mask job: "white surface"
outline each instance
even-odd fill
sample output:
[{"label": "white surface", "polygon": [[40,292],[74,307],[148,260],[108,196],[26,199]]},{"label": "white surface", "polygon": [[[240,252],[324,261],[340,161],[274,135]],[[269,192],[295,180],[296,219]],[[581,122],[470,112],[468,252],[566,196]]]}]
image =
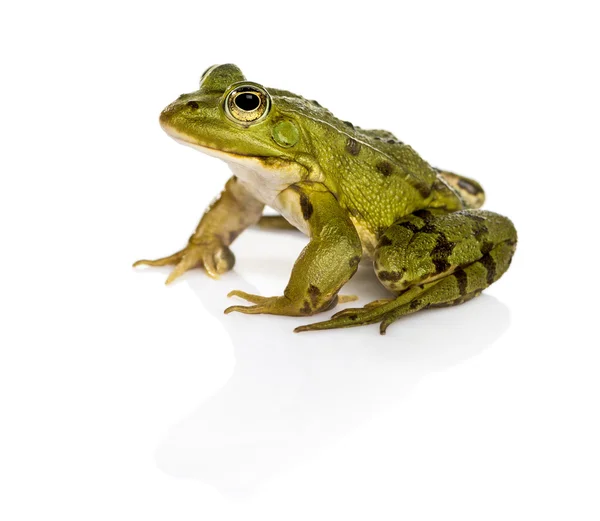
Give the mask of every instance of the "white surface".
[{"label": "white surface", "polygon": [[[4,520],[194,520],[460,519],[464,520],[599,519],[600,355],[597,328],[598,213],[598,36],[593,2],[506,2],[495,8],[485,4],[414,2],[332,5],[323,3],[67,2],[24,2],[2,7],[1,164],[2,273],[0,345],[0,518]],[[433,163],[479,179],[489,195],[486,207],[511,216],[520,232],[520,243],[511,270],[484,296],[458,308],[419,313],[391,326],[386,337],[378,336],[376,326],[295,336],[291,330],[306,319],[221,314],[234,288],[266,294],[280,294],[304,240],[300,235],[249,231],[236,242],[237,270],[216,282],[195,271],[168,289],[162,285],[167,270],[131,270],[136,258],[169,254],[182,245],[228,176],[226,165],[172,142],[156,124],[160,109],[182,92],[195,90],[200,73],[212,63],[238,62],[251,80],[299,92],[361,126],[390,129]],[[360,293],[362,304],[384,293],[363,266],[346,291]]]}]

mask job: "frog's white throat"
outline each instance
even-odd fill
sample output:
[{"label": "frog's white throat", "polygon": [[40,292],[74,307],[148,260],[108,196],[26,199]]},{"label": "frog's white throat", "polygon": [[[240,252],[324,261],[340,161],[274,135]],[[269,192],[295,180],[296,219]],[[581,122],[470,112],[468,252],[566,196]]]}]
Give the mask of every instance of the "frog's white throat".
[{"label": "frog's white throat", "polygon": [[241,155],[223,151],[213,148],[196,144],[177,137],[173,136],[176,141],[196,149],[208,155],[219,158],[227,163],[233,173],[250,193],[261,202],[277,210],[279,206],[277,198],[280,193],[292,184],[299,182],[302,178],[300,168],[294,165],[286,167],[273,168],[266,166],[262,158]]}]

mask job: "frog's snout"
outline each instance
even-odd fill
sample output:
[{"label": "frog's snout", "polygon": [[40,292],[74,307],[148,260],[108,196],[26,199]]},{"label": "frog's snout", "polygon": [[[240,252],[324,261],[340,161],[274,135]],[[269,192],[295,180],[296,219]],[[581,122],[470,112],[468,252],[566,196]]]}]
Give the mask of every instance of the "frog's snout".
[{"label": "frog's snout", "polygon": [[186,100],[177,100],[169,105],[160,113],[159,122],[162,128],[166,130],[177,125],[178,121],[181,124],[184,120],[197,119],[197,118],[202,107],[200,102],[192,99]]},{"label": "frog's snout", "polygon": [[166,130],[167,127],[171,127],[175,116],[180,113],[183,104],[179,102],[174,102],[167,106],[160,114],[159,118],[159,122],[162,128]]}]

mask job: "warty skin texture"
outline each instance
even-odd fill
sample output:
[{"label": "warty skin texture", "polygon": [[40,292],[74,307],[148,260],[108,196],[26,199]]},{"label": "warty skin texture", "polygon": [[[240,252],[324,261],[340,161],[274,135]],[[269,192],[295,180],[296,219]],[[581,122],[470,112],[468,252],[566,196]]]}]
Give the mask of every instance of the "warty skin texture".
[{"label": "warty skin texture", "polygon": [[[478,209],[485,199],[481,186],[474,180],[429,166],[411,147],[400,142],[389,131],[365,130],[336,118],[319,104],[283,90],[267,88],[246,80],[239,68],[230,64],[210,67],[202,76],[199,90],[181,96],[162,111],[159,124],[176,140],[226,161],[234,173],[220,197],[205,213],[187,246],[178,253],[156,261],[140,260],[134,265],[176,265],[167,282],[200,265],[214,278],[234,267],[234,256],[228,246],[248,227],[259,222],[266,227],[282,227],[284,221],[310,236],[310,241],[297,260],[282,297],[263,297],[236,291],[230,293],[254,304],[250,306],[233,306],[225,310],[254,314],[311,315],[334,307],[338,302],[353,299],[337,295],[341,288],[353,275],[362,256],[374,258],[374,269],[381,283],[392,292],[391,298],[337,314],[330,320],[295,329],[301,331],[352,326],[381,322],[381,333],[396,319],[420,309],[458,304],[476,296],[506,271],[516,246],[516,230],[508,218]],[[275,209],[283,217],[260,220],[265,204]]]}]

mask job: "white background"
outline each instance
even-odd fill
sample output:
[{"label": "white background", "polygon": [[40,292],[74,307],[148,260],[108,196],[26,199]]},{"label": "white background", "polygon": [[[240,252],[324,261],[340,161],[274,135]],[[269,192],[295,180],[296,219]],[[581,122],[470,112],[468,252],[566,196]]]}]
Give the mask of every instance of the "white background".
[{"label": "white background", "polygon": [[[598,19],[594,2],[364,2],[138,2],[5,2],[0,10],[1,76],[0,206],[2,288],[0,294],[0,518],[4,520],[307,520],[355,519],[462,520],[600,519],[600,458],[600,344],[598,340],[598,144],[599,140]],[[509,273],[481,297],[457,308],[424,312],[397,322],[380,338],[376,326],[294,336],[292,328],[313,319],[222,314],[230,289],[279,295],[305,239],[297,234],[248,231],[235,243],[236,270],[215,283],[198,270],[165,289],[166,269],[131,269],[134,259],[168,255],[184,244],[203,211],[230,175],[224,164],[170,141],[156,123],[160,110],[181,93],[195,90],[201,72],[213,63],[236,62],[251,81],[298,92],[363,127],[390,129],[433,164],[479,179],[489,196],[486,207],[512,217],[519,231],[520,245]],[[368,269],[363,266],[346,291],[359,293],[362,304],[386,294]]]}]

